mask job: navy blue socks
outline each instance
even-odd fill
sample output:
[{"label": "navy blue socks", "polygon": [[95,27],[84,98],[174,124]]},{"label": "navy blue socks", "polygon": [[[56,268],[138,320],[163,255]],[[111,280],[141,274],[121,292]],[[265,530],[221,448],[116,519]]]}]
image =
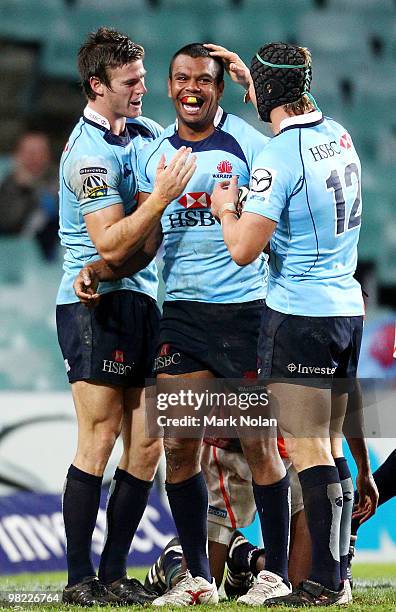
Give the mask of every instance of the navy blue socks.
[{"label": "navy blue socks", "polygon": [[290,485],[288,472],[280,481],[270,485],[259,485],[253,482],[253,491],[260,520],[265,551],[265,569],[281,576],[285,583],[289,586],[288,575],[288,553],[290,518]]},{"label": "navy blue socks", "polygon": [[63,497],[63,513],[67,545],[68,583],[69,588],[85,578],[96,575],[91,559],[92,534],[95,527],[100,501],[102,478],[85,472],[71,465],[67,474]]},{"label": "navy blue socks", "polygon": [[248,541],[247,541],[235,548],[233,552],[233,566],[240,572],[252,572],[256,577],[258,573],[256,566],[257,560],[261,555],[265,554],[265,549],[256,547]]},{"label": "navy blue socks", "polygon": [[126,575],[126,568],[127,558],[133,537],[137,529],[146,507],[150,490],[152,486],[152,481],[145,481],[137,478],[124,470],[117,468],[109,493],[107,508],[107,535],[99,566],[99,577],[101,581],[107,584],[119,579]]},{"label": "navy blue socks", "polygon": [[193,577],[200,576],[211,582],[212,580],[207,553],[207,521],[208,497],[206,483],[201,471],[194,476],[180,483],[166,483],[166,489],[173,517],[175,522],[186,563],[189,570]]},{"label": "navy blue socks", "polygon": [[333,591],[338,591],[340,587],[340,557],[339,550],[341,517],[343,504],[343,495],[337,467],[329,465],[319,465],[304,470],[299,473],[299,477],[302,489],[306,516],[312,543],[312,565],[310,579]]}]

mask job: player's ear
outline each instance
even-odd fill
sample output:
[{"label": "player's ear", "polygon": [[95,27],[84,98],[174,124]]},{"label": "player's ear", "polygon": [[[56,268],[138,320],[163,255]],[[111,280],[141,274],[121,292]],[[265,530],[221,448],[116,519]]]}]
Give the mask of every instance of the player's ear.
[{"label": "player's ear", "polygon": [[172,79],[168,78],[168,97],[170,98],[172,97],[171,90],[171,80]]},{"label": "player's ear", "polygon": [[224,90],[224,81],[221,81],[218,85],[218,99],[220,100],[223,94]]},{"label": "player's ear", "polygon": [[104,86],[103,84],[98,77],[94,76],[92,76],[89,81],[92,91],[97,95],[102,96],[104,92]]}]

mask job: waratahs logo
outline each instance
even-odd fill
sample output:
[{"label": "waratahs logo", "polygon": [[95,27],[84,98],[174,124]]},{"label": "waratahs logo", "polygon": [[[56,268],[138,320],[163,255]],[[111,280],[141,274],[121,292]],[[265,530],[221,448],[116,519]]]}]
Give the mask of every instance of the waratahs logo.
[{"label": "waratahs logo", "polygon": [[219,163],[217,166],[217,169],[219,173],[231,173],[232,171],[232,165],[228,160],[225,160],[220,162]]},{"label": "waratahs logo", "polygon": [[217,172],[212,175],[214,179],[228,179],[232,177],[232,173],[233,167],[230,161],[226,160],[221,160],[217,165]]}]

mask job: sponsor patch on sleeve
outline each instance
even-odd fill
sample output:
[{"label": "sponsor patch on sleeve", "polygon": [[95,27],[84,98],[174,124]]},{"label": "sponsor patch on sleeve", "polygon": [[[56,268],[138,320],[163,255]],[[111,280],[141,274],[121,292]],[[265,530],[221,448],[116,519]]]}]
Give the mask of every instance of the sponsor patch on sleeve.
[{"label": "sponsor patch on sleeve", "polygon": [[250,191],[256,193],[262,194],[268,197],[272,190],[273,184],[277,174],[277,170],[269,168],[256,168],[253,172],[250,182]]},{"label": "sponsor patch on sleeve", "polygon": [[107,169],[103,167],[97,167],[99,166],[94,167],[90,166],[92,167],[87,167],[81,168],[79,172],[81,174],[79,175],[96,174],[107,174]]},{"label": "sponsor patch on sleeve", "polygon": [[95,166],[85,167],[80,169],[80,174],[83,178],[82,189],[83,187],[83,194],[85,198],[96,199],[107,195],[109,187],[106,181],[107,169],[103,167]]}]

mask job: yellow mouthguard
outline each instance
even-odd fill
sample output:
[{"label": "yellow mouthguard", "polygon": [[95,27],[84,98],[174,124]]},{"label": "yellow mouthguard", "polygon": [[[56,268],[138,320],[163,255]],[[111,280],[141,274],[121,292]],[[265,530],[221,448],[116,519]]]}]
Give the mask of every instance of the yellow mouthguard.
[{"label": "yellow mouthguard", "polygon": [[189,103],[198,103],[198,101],[196,97],[192,96],[188,96],[186,100],[187,105]]}]

